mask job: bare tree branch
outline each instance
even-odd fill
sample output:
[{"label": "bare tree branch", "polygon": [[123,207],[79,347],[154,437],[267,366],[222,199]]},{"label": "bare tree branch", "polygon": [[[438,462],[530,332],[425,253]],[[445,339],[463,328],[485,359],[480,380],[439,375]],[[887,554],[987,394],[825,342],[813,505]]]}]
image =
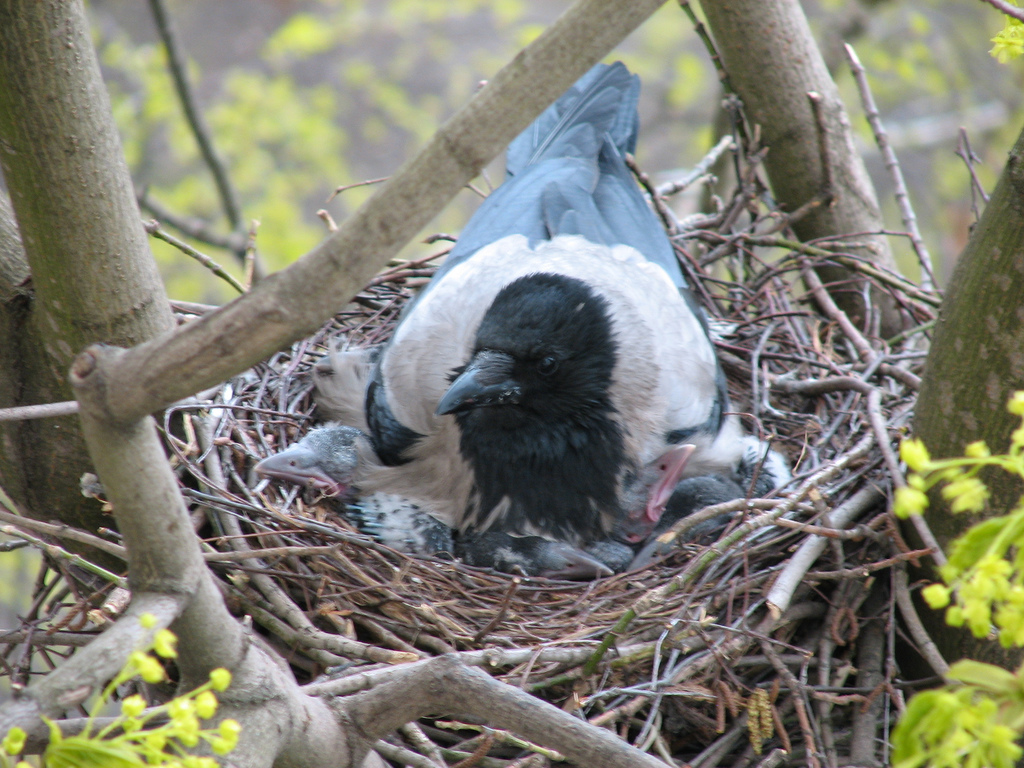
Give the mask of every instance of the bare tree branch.
[{"label": "bare tree branch", "polygon": [[471,709],[475,716],[485,718],[490,725],[513,731],[527,739],[562,752],[571,763],[606,768],[664,768],[664,763],[632,747],[607,730],[595,727],[521,690],[495,680],[481,670],[464,666],[455,656],[444,656],[398,668],[385,684],[344,700],[348,714],[360,732],[372,737],[380,737],[406,722],[438,709],[454,713]]},{"label": "bare tree branch", "polygon": [[170,17],[162,0],[148,0],[158,32],[167,53],[170,72],[187,121],[195,138],[205,162],[213,176],[226,217],[233,231],[240,231],[242,224],[241,207],[227,171],[213,143],[210,131],[197,104],[186,73],[186,64]]},{"label": "bare tree branch", "polygon": [[917,218],[910,201],[903,174],[894,150],[890,143],[868,83],[865,70],[852,46],[847,43],[844,48],[860,94],[866,117],[872,129],[878,147],[894,185],[894,195],[906,228],[922,269],[921,286],[925,291],[933,291],[935,286],[935,278],[930,256],[917,223]]},{"label": "bare tree branch", "polygon": [[74,401],[63,401],[63,402],[5,408],[0,409],[0,421],[17,421],[71,415],[78,412],[78,403]]}]

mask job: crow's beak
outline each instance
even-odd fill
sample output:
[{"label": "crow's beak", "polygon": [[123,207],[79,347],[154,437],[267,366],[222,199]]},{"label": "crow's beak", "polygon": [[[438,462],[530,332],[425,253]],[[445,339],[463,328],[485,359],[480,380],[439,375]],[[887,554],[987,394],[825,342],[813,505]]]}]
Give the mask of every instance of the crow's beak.
[{"label": "crow's beak", "polygon": [[320,467],[313,452],[303,447],[296,446],[264,459],[253,468],[257,474],[267,477],[317,489],[329,496],[339,496],[345,494],[348,489],[346,484],[331,477]]},{"label": "crow's beak", "polygon": [[434,414],[439,416],[465,411],[477,407],[510,404],[517,404],[521,397],[521,386],[512,376],[514,361],[510,355],[492,350],[482,350],[476,353],[462,373],[454,380],[438,404]]}]

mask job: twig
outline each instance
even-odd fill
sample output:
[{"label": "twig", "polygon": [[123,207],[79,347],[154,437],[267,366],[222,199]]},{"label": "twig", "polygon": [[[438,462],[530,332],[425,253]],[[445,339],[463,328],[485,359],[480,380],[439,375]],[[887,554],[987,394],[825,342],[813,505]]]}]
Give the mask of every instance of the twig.
[{"label": "twig", "polygon": [[833,172],[832,152],[830,150],[830,134],[827,120],[824,111],[824,97],[817,92],[811,91],[806,94],[814,117],[817,129],[816,133],[818,140],[819,160],[822,176],[821,186],[818,195],[822,204],[829,206],[834,201],[835,188],[832,176]]},{"label": "twig", "polygon": [[325,209],[319,209],[316,214],[324,223],[330,233],[336,232],[338,228],[336,223],[330,213]]},{"label": "twig", "polygon": [[219,306],[200,303],[177,300],[171,300],[170,304],[173,310],[180,313],[200,316],[212,312]]},{"label": "twig", "polygon": [[86,647],[101,633],[93,631],[78,632],[58,631],[54,632],[48,631],[34,631],[27,629],[23,629],[0,633],[0,645],[12,645],[22,643],[27,643],[34,646],[64,646],[74,648]]},{"label": "twig", "polygon": [[838,376],[821,379],[809,379],[799,380],[778,376],[771,383],[771,388],[775,391],[812,397],[840,391],[854,390],[863,394],[869,394],[877,389],[861,379],[851,376]]},{"label": "twig", "polygon": [[[232,230],[240,231],[242,218],[238,198],[222,161],[213,144],[211,134],[196,104],[186,73],[186,66],[168,13],[163,0],[149,0],[158,32],[167,52],[170,71],[188,123],[195,137],[201,153],[214,178],[226,217]],[[240,258],[244,254],[235,251]]]},{"label": "twig", "polygon": [[905,479],[899,465],[898,459],[892,448],[887,426],[881,410],[881,391],[874,387],[867,397],[867,409],[870,423],[875,434],[878,447],[882,454],[885,465],[888,470],[893,481],[898,486],[905,485]]},{"label": "twig", "polygon": [[12,526],[28,529],[43,534],[84,544],[97,550],[113,556],[123,561],[127,560],[127,554],[124,547],[96,536],[63,524],[57,524],[40,521],[22,515],[0,510],[0,521],[7,523],[8,527]]},{"label": "twig", "polygon": [[144,189],[136,194],[140,206],[161,222],[170,226],[190,238],[214,247],[225,249],[237,254],[243,253],[245,249],[245,239],[241,232],[233,232],[226,234],[213,231],[211,223],[197,217],[186,218],[173,212],[151,197],[148,189]]},{"label": "twig", "polygon": [[[732,84],[719,52],[706,27],[693,10],[688,0],[678,0],[678,4],[690,21],[695,31],[705,48],[714,66],[720,82],[725,92],[735,98],[736,91]],[[736,130],[743,145],[749,144],[749,139],[742,117],[738,115],[736,122]]]},{"label": "twig", "polygon": [[[594,648],[585,646],[569,648],[546,648],[538,650],[534,648],[501,649],[493,648],[477,651],[460,652],[455,655],[461,663],[467,666],[479,666],[491,669],[502,666],[514,666],[535,658],[540,661],[572,665],[581,663],[589,657]],[[374,687],[388,678],[397,668],[389,667],[369,671],[357,670],[347,676],[332,680],[313,682],[302,688],[308,695],[330,696],[344,696]],[[650,650],[652,643],[643,643],[610,650],[612,658],[636,660],[637,655]]]},{"label": "twig", "polygon": [[89,561],[77,554],[69,552],[63,548],[46,542],[12,525],[0,525],[0,533],[24,539],[53,558],[63,560],[71,564],[97,576],[114,585],[127,588],[127,580]]},{"label": "twig", "polygon": [[805,268],[802,272],[802,277],[816,301],[826,315],[838,324],[840,328],[854,346],[862,360],[866,363],[873,362],[877,353],[871,346],[845,313],[835,303],[818,276],[812,268]]},{"label": "twig", "polygon": [[471,730],[479,732],[484,736],[513,746],[520,749],[526,749],[545,756],[554,761],[562,762],[565,758],[558,752],[518,737],[507,731],[469,723],[453,721],[436,721],[435,725],[440,728],[452,730]]},{"label": "twig", "polygon": [[[901,276],[894,274],[864,260],[813,245],[775,236],[757,235],[742,233],[735,236],[753,245],[785,248],[797,253],[831,260],[874,279],[883,284],[901,291],[914,299],[936,307],[941,305],[941,297],[932,292],[925,292]],[[785,264],[779,264],[780,269]]]},{"label": "twig", "polygon": [[441,768],[445,768],[445,762],[438,746],[425,735],[420,727],[415,723],[408,723],[400,728],[401,733],[418,749]]},{"label": "twig", "polygon": [[410,766],[414,768],[443,768],[445,764],[439,763],[411,750],[395,745],[383,740],[379,740],[373,744],[373,750],[379,753],[384,757],[399,763],[404,766]]},{"label": "twig", "polygon": [[926,291],[934,290],[935,280],[930,255],[921,235],[917,222],[917,218],[912,206],[898,159],[890,143],[868,83],[865,70],[851,44],[845,44],[844,48],[857,84],[867,120],[871,127],[878,147],[894,185],[894,195],[911,242],[922,268],[921,287]]},{"label": "twig", "polygon": [[237,280],[223,269],[217,262],[186,243],[174,237],[161,228],[157,220],[151,220],[143,223],[145,230],[151,235],[177,248],[181,251],[199,262],[216,275],[220,277],[237,290],[239,294],[245,294],[246,290]]},{"label": "twig", "polygon": [[900,565],[894,571],[894,589],[896,601],[905,624],[919,651],[937,675],[944,676],[950,668],[938,648],[925,629],[918,615],[910,593],[905,565]]},{"label": "twig", "polygon": [[325,202],[330,202],[341,193],[348,190],[364,186],[379,184],[388,181],[390,177],[384,177],[366,180],[336,187],[334,191],[329,196]]},{"label": "twig", "polygon": [[918,562],[920,558],[929,554],[932,550],[925,549],[902,552],[879,561],[853,567],[830,571],[811,571],[807,572],[807,578],[815,580],[865,579],[873,573],[882,570],[890,569],[894,566],[910,561]]},{"label": "twig", "polygon": [[1024,22],[1024,8],[1019,7],[1005,0],[982,0],[982,2],[989,4],[1006,15]]},{"label": "twig", "polygon": [[63,402],[35,405],[0,408],[0,422],[7,421],[19,421],[35,419],[68,416],[78,412],[78,401],[65,401]]},{"label": "twig", "polygon": [[755,768],[777,768],[783,764],[788,759],[788,755],[786,751],[780,748],[776,748],[756,764]]},{"label": "twig", "polygon": [[[942,548],[930,528],[924,515],[914,513],[910,518],[910,522],[926,547],[930,548],[932,558],[939,567],[947,564],[947,559]],[[908,485],[905,477],[899,466],[898,460],[887,438],[886,442],[879,445],[893,484],[897,489]],[[873,430],[887,437],[887,429],[882,418],[878,401],[869,396],[868,411]]]},{"label": "twig", "polygon": [[244,287],[246,291],[252,287],[253,283],[259,276],[259,263],[257,258],[256,241],[257,232],[260,225],[260,220],[252,219],[250,224],[246,239],[243,260]]},{"label": "twig", "polygon": [[958,133],[958,140],[956,154],[963,159],[971,178],[971,207],[976,221],[981,217],[977,204],[977,196],[981,197],[983,201],[987,204],[990,198],[980,181],[974,168],[975,163],[980,162],[980,158],[972,151],[966,129],[961,127]]},{"label": "twig", "polygon": [[[796,588],[802,581],[806,573],[824,550],[827,542],[825,538],[813,536],[803,542],[776,580],[766,598],[766,602],[772,614],[781,616],[788,608]],[[826,520],[831,528],[844,528],[885,497],[874,485],[862,489],[832,512],[826,515]]]},{"label": "twig", "polygon": [[664,228],[670,237],[677,233],[677,224],[675,217],[665,204],[664,200],[659,197],[648,175],[637,166],[633,156],[627,154],[624,159],[627,166],[646,193],[651,203],[662,222]]},{"label": "twig", "polygon": [[418,658],[415,654],[390,650],[376,647],[338,635],[323,632],[311,628],[299,629],[290,626],[269,609],[243,597],[242,601],[246,609],[255,620],[286,642],[304,647],[307,652],[321,651],[329,667],[344,663],[351,658],[357,658],[389,664],[403,664],[414,661]]},{"label": "twig", "polygon": [[711,168],[726,151],[735,149],[736,145],[734,138],[730,134],[722,137],[712,149],[696,164],[692,170],[679,180],[665,183],[654,188],[655,196],[663,198],[672,196],[684,190],[708,173]]},{"label": "twig", "polygon": [[508,589],[503,598],[500,606],[493,619],[478,632],[475,634],[473,639],[474,643],[479,643],[497,626],[503,621],[507,613],[513,597],[522,582],[522,578],[515,577],[510,580]]},{"label": "twig", "polygon": [[883,671],[883,660],[885,648],[884,622],[875,617],[884,600],[876,588],[866,601],[867,620],[857,644],[857,686],[872,690],[864,705],[854,709],[851,733],[850,756],[851,762],[856,765],[877,765],[877,737],[885,704],[884,693],[886,680]]},{"label": "twig", "polygon": [[670,528],[659,536],[659,540],[666,543],[679,538],[700,524],[726,514],[757,510],[766,510],[770,511],[785,507],[787,512],[797,510],[813,514],[815,510],[810,506],[794,505],[787,499],[750,499],[742,498],[709,506],[687,516],[673,524]]},{"label": "twig", "polygon": [[[205,552],[203,556],[207,562],[237,562],[255,558],[296,557],[309,557],[335,554],[338,546],[309,546],[305,547],[289,545],[289,546],[272,547],[242,551],[223,552],[219,551]],[[225,539],[229,537],[221,537]]]},{"label": "twig", "polygon": [[806,686],[797,679],[781,660],[774,648],[771,639],[761,639],[760,644],[763,651],[775,670],[786,683],[790,690],[792,701],[797,715],[797,719],[804,739],[807,759],[811,768],[821,768],[821,763],[817,753],[816,743],[803,696]]}]

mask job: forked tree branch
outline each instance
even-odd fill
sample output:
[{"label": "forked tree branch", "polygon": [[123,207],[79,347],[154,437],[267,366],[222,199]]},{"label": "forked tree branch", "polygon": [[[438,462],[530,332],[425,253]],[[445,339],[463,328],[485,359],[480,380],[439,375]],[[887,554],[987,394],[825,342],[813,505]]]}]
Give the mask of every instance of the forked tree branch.
[{"label": "forked tree branch", "polygon": [[404,723],[438,710],[454,713],[469,713],[484,718],[492,726],[510,730],[533,742],[558,750],[574,765],[608,768],[664,768],[664,763],[630,745],[608,730],[596,727],[517,688],[495,680],[484,671],[464,665],[454,656],[443,656],[397,668],[382,685],[342,700],[348,716],[362,733],[372,737],[383,736]]}]

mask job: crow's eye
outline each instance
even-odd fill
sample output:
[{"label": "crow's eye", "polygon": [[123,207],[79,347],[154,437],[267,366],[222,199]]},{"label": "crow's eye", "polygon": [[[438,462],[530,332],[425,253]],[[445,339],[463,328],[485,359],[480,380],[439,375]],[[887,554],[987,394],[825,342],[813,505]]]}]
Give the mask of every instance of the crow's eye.
[{"label": "crow's eye", "polygon": [[557,370],[558,366],[558,360],[553,356],[547,356],[538,361],[536,367],[538,372],[544,376],[549,376]]}]

